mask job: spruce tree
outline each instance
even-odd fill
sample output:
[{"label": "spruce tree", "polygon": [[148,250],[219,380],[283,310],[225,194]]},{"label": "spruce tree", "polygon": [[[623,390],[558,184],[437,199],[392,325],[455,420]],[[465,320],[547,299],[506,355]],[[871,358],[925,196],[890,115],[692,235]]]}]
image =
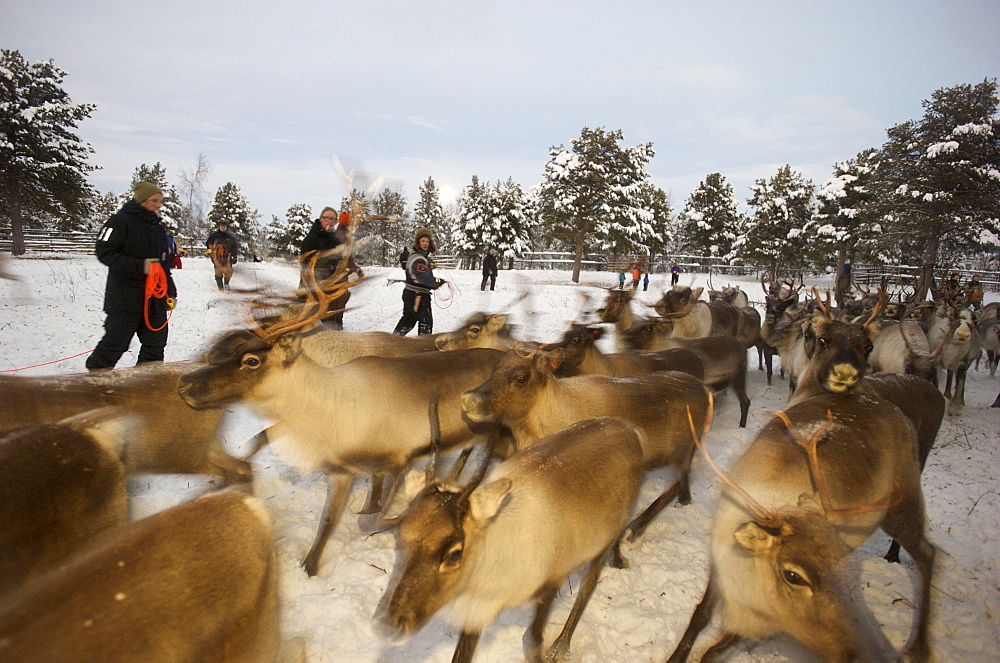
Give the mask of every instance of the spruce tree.
[{"label": "spruce tree", "polygon": [[457,210],[456,218],[451,237],[451,244],[458,254],[472,261],[484,253],[490,241],[494,215],[493,204],[489,182],[480,182],[478,176],[473,175],[470,184],[464,188],[456,203]]},{"label": "spruce tree", "polygon": [[362,253],[369,261],[385,266],[397,264],[396,259],[400,246],[405,246],[412,241],[412,232],[406,209],[407,201],[401,191],[384,188],[369,203],[367,210],[371,215],[394,217],[394,221],[379,219],[369,219],[362,230],[369,240],[366,246],[362,248]]},{"label": "spruce tree", "polygon": [[417,227],[428,227],[433,233],[439,248],[443,248],[443,243],[447,237],[450,224],[444,209],[440,201],[440,190],[431,176],[419,187],[419,196],[414,208],[412,224],[408,224],[401,229],[407,231],[406,247],[410,247],[413,242],[413,233]]},{"label": "spruce tree", "polygon": [[46,214],[57,217],[80,216],[92,191],[85,175],[96,169],[86,161],[93,149],[76,135],[75,131],[82,120],[88,118],[97,106],[90,104],[73,104],[62,86],[66,73],[47,60],[30,64],[16,51],[4,49],[0,53],[0,183],[0,215],[10,221],[12,230],[12,255],[24,255],[24,219]]},{"label": "spruce tree", "polygon": [[710,173],[690,195],[679,218],[678,226],[678,245],[683,252],[693,255],[715,257],[729,259],[732,253],[733,246],[743,227],[743,218],[738,210],[732,185],[728,184],[720,173]]},{"label": "spruce tree", "polygon": [[274,216],[267,232],[268,243],[272,251],[287,256],[295,256],[299,255],[301,245],[313,222],[313,216],[309,204],[294,204],[288,209],[284,221]]},{"label": "spruce tree", "polygon": [[734,242],[734,255],[745,263],[766,266],[773,271],[780,266],[790,269],[801,268],[807,264],[806,251],[808,242],[803,230],[812,216],[813,194],[813,183],[787,165],[780,168],[770,180],[760,179],[751,187],[752,197],[746,201],[754,210],[747,222],[746,231]]},{"label": "spruce tree", "polygon": [[229,225],[229,231],[235,234],[240,241],[241,252],[245,253],[249,249],[252,253],[257,253],[256,248],[261,241],[260,230],[258,223],[259,213],[250,207],[249,203],[234,183],[228,182],[216,192],[213,203],[208,215],[208,220],[213,228],[223,221]]}]

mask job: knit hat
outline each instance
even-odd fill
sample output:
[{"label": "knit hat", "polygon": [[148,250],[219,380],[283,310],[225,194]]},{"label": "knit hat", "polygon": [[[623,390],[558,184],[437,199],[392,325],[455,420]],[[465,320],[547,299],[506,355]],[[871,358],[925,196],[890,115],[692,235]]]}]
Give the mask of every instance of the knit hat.
[{"label": "knit hat", "polygon": [[154,195],[163,193],[161,189],[156,185],[152,183],[144,181],[141,181],[134,184],[133,189],[133,198],[137,203],[141,203]]},{"label": "knit hat", "polygon": [[422,237],[426,237],[430,240],[429,251],[434,251],[435,249],[432,232],[429,228],[421,227],[416,230],[414,238],[414,247],[419,250],[419,242]]},{"label": "knit hat", "polygon": [[351,222],[351,216],[349,212],[344,211],[340,213],[338,218],[339,224],[345,226],[349,226]]}]

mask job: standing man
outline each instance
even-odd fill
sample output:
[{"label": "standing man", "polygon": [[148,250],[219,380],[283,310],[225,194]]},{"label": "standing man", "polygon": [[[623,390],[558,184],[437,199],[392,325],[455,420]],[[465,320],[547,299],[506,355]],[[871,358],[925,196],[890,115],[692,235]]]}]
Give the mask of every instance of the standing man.
[{"label": "standing man", "polygon": [[982,307],[984,295],[984,290],[980,280],[979,274],[973,274],[969,282],[966,283],[963,289],[963,293],[965,302],[973,311],[977,311]]},{"label": "standing man", "polygon": [[483,260],[483,278],[481,284],[481,291],[484,291],[488,280],[490,283],[490,290],[494,291],[498,268],[498,262],[496,254],[494,250],[490,249]]},{"label": "standing man", "polygon": [[233,266],[237,261],[237,257],[239,246],[236,236],[228,230],[228,223],[224,220],[219,222],[218,229],[210,234],[205,242],[210,253],[215,269],[214,274],[216,283],[219,290],[229,289],[229,285],[233,274]]},{"label": "standing man", "polygon": [[[163,361],[168,335],[168,312],[176,304],[176,288],[172,279],[167,234],[160,221],[159,211],[163,203],[162,190],[154,184],[140,181],[133,186],[133,198],[106,221],[98,236],[95,247],[96,257],[109,268],[104,299],[105,334],[85,363],[88,370],[112,369],[128,349],[133,336],[137,335],[141,344],[137,363]],[[147,279],[151,281],[153,294],[146,298]]]},{"label": "standing man", "polygon": [[631,286],[633,290],[637,289],[640,282],[641,271],[638,263],[633,265],[631,270],[632,282]]},{"label": "standing man", "polygon": [[671,285],[678,285],[679,277],[682,271],[682,270],[678,263],[674,262],[670,268],[671,278]]},{"label": "standing man", "polygon": [[392,333],[404,336],[418,323],[418,335],[432,334],[433,322],[431,307],[431,292],[444,284],[445,280],[434,277],[429,253],[435,250],[431,231],[427,228],[419,228],[416,232],[413,246],[406,263],[406,278],[402,296],[403,306],[402,315]]}]

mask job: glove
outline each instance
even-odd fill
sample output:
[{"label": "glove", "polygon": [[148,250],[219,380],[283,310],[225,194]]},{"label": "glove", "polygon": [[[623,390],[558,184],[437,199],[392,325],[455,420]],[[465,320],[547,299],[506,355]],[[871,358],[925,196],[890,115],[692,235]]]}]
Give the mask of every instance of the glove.
[{"label": "glove", "polygon": [[151,268],[152,264],[160,262],[157,259],[153,258],[149,258],[144,260],[144,264],[143,271],[147,275],[151,273]]},{"label": "glove", "polygon": [[168,309],[174,309],[177,303],[176,298],[167,297],[166,300],[166,304],[168,307]]},{"label": "glove", "polygon": [[237,258],[235,255],[231,255],[230,258],[230,264],[233,265],[237,263]]}]

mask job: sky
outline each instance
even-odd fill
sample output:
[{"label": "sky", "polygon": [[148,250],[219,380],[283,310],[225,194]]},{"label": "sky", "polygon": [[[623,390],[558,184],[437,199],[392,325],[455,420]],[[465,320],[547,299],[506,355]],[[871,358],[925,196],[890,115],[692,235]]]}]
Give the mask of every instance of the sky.
[{"label": "sky", "polygon": [[167,3],[55,0],[0,0],[0,47],[17,50],[29,61],[51,59],[68,74],[63,84],[75,103],[95,103],[98,109],[79,127],[79,136],[96,150],[91,162],[102,167],[89,177],[100,192],[124,193],[138,164],[162,163],[172,183],[203,154],[211,165],[208,194],[233,181],[266,222],[295,204],[336,205],[348,191],[334,164],[356,173],[355,187],[380,179],[414,203],[424,180],[432,176],[447,203],[477,176],[482,181],[514,180],[526,188],[541,182],[551,146],[568,146],[584,127],[622,130],[626,147],[651,142],[657,154],[647,166],[652,182],[667,192],[676,211],[708,173],[721,172],[742,204],[755,180],[769,178],[786,163],[819,185],[831,176],[834,164],[883,143],[887,127],[922,117],[922,104],[936,90],[1000,75],[1000,4],[992,0],[955,0],[707,2],[489,1],[434,0],[422,2],[289,0],[283,3],[179,0]]}]

